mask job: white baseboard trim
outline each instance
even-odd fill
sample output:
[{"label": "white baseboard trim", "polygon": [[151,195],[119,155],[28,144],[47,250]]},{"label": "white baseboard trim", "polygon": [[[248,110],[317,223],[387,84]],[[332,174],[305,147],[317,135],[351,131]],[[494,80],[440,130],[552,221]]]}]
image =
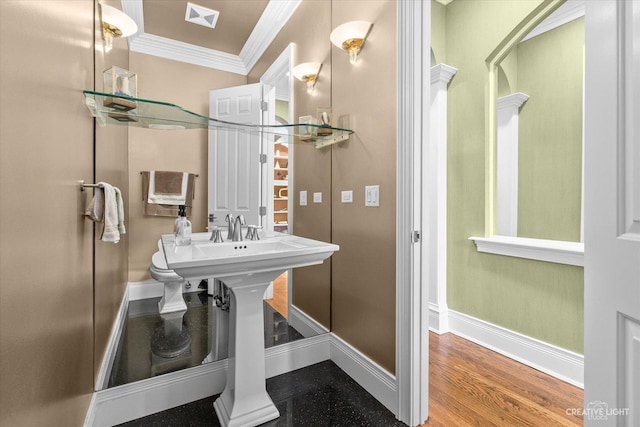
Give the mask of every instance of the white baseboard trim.
[{"label": "white baseboard trim", "polygon": [[484,321],[453,310],[449,310],[449,323],[451,332],[462,337],[506,356],[580,388],[584,388],[584,356]]},{"label": "white baseboard trim", "polygon": [[[86,427],[95,427],[110,426],[122,423],[221,393],[226,383],[227,359],[199,366],[96,392],[93,396],[85,423]],[[266,376],[268,378],[328,360],[330,356],[330,338],[328,333],[324,335],[293,342],[266,349],[265,354]]]},{"label": "white baseboard trim", "polygon": [[434,332],[440,335],[445,333],[450,332],[449,321],[449,310],[445,307],[441,307],[434,303],[429,303],[429,330]]},{"label": "white baseboard trim", "polygon": [[129,297],[129,301],[139,300],[153,298],[162,297],[164,292],[163,284],[155,280],[151,279],[151,280],[142,281],[138,282],[129,282],[127,286]]},{"label": "white baseboard trim", "polygon": [[95,389],[98,390],[106,388],[110,377],[117,350],[117,347],[120,340],[127,315],[129,300],[129,288],[127,287],[124,292],[123,296],[116,319],[111,331],[108,343],[101,365],[98,377],[96,380]]},{"label": "white baseboard trim", "polygon": [[329,330],[319,323],[316,320],[309,316],[303,311],[292,304],[291,304],[288,310],[288,323],[305,337],[312,337],[321,334],[325,334],[329,332]]},{"label": "white baseboard trim", "polygon": [[396,378],[382,367],[339,337],[331,332],[331,360],[375,398],[391,411],[395,415],[398,409]]}]

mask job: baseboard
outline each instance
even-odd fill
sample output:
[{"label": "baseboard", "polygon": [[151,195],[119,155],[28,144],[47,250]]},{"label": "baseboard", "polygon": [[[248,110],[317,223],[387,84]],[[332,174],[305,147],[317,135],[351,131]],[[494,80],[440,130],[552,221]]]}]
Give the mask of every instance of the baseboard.
[{"label": "baseboard", "polygon": [[288,310],[288,323],[305,337],[312,337],[321,334],[325,334],[329,332],[329,330],[319,323],[316,320],[309,316],[303,311],[292,304],[291,304]]},{"label": "baseboard", "polygon": [[151,279],[151,280],[136,282],[128,282],[127,288],[129,296],[129,301],[139,300],[153,298],[162,297],[164,292],[163,284],[155,280]]},{"label": "baseboard", "polygon": [[433,303],[429,303],[429,330],[434,332],[440,335],[446,333],[450,331],[449,320],[449,310],[445,307],[441,307]]},{"label": "baseboard", "polygon": [[449,324],[451,332],[462,337],[506,356],[580,388],[584,388],[584,356],[504,328],[453,310],[449,310]]},{"label": "baseboard", "polygon": [[[116,425],[221,393],[226,383],[227,360],[222,360],[124,385],[94,393],[84,426],[98,427]],[[315,337],[284,344],[265,350],[266,377],[268,378],[328,360],[330,356],[330,336],[327,334]]]},{"label": "baseboard", "polygon": [[394,376],[368,357],[331,332],[331,360],[375,398],[391,411],[394,415],[398,410],[396,379]]},{"label": "baseboard", "polygon": [[121,337],[123,328],[127,316],[129,299],[128,288],[126,288],[116,317],[116,320],[112,328],[108,343],[102,362],[98,377],[96,380],[95,390],[100,390],[106,388],[110,377],[113,365],[117,351],[117,347]]}]

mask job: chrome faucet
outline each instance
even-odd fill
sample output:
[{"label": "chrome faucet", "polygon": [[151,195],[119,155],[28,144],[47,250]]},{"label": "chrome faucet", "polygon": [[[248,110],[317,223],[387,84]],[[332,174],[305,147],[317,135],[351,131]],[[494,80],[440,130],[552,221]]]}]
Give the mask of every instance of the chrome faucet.
[{"label": "chrome faucet", "polygon": [[228,227],[227,240],[232,240],[232,238],[235,242],[236,239],[233,238],[234,235],[234,222],[233,215],[230,213],[226,215],[225,220],[228,224]]},{"label": "chrome faucet", "polygon": [[233,229],[232,241],[242,241],[243,239],[241,227],[243,225],[245,225],[245,220],[243,216],[242,215],[238,215],[236,219],[234,224]]}]

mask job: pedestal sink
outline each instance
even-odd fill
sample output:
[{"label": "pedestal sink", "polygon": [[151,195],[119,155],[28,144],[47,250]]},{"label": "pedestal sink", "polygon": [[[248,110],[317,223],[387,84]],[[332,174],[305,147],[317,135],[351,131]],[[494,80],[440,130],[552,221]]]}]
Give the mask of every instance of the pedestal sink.
[{"label": "pedestal sink", "polygon": [[174,235],[162,235],[162,242],[168,267],[187,280],[214,278],[221,280],[230,290],[229,349],[227,383],[222,394],[213,404],[222,427],[255,426],[279,417],[279,413],[266,391],[265,377],[263,313],[263,294],[270,283],[286,270],[321,263],[340,248],[336,245],[291,235],[275,234],[264,240],[216,243],[210,242],[206,233],[195,233],[192,238],[192,244],[188,246],[176,246]]}]

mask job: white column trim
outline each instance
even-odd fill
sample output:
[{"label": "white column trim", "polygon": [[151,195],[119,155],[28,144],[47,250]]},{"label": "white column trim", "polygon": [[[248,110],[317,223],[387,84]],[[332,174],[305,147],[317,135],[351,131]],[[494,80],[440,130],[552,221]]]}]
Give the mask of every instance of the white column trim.
[{"label": "white column trim", "polygon": [[397,5],[398,56],[397,109],[397,161],[396,282],[396,349],[397,419],[409,425],[423,424],[428,415],[428,278],[423,260],[429,260],[429,248],[420,241],[420,237],[432,238],[426,219],[428,202],[424,183],[428,180],[421,172],[426,169],[427,150],[421,150],[424,142],[428,141],[430,86],[426,77],[430,59],[430,24],[431,2],[399,1]]},{"label": "white column trim", "polygon": [[517,236],[518,222],[518,207],[519,135],[519,109],[530,96],[520,92],[499,98],[496,102],[497,110],[497,145],[496,150],[497,172],[497,234],[505,236]]},{"label": "white column trim", "polygon": [[580,242],[574,242],[538,239],[496,235],[489,237],[470,237],[469,240],[472,240],[476,244],[478,252],[488,253],[529,259],[578,266],[584,266],[584,243]]}]

